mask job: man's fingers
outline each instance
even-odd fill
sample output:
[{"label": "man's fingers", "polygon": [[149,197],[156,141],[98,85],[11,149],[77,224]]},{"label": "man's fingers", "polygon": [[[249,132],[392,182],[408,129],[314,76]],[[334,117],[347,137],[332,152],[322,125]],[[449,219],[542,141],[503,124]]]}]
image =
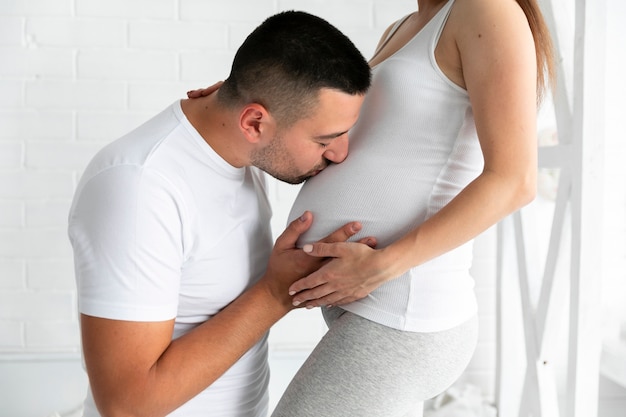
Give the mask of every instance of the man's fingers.
[{"label": "man's fingers", "polygon": [[275,247],[282,250],[294,248],[299,237],[303,233],[312,225],[312,214],[307,211],[298,218],[292,221],[280,236],[276,239]]},{"label": "man's fingers", "polygon": [[364,244],[374,249],[375,247],[376,249],[377,241],[375,237],[366,237],[359,240],[358,243]]},{"label": "man's fingers", "polygon": [[361,223],[357,222],[350,222],[338,229],[319,241],[320,242],[330,243],[337,242],[344,242],[355,234],[359,232],[362,227]]}]

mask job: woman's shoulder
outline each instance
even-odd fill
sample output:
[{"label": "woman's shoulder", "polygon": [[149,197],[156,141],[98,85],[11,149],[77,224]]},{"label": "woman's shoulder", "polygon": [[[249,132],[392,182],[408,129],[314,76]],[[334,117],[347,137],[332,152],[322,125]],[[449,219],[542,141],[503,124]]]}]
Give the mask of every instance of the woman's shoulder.
[{"label": "woman's shoulder", "polygon": [[517,1],[509,0],[504,1],[500,0],[454,0],[455,2],[451,10],[448,23],[460,30],[478,30],[482,31],[505,30],[513,29],[521,23],[527,26],[527,20],[523,10]]}]

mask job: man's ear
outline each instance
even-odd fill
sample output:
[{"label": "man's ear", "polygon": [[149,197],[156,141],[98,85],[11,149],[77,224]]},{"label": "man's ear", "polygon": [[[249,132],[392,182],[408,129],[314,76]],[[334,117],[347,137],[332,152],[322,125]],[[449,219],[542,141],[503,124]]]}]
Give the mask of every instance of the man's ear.
[{"label": "man's ear", "polygon": [[250,143],[258,143],[267,135],[268,131],[272,129],[273,119],[265,107],[257,103],[249,103],[240,111],[239,128]]}]

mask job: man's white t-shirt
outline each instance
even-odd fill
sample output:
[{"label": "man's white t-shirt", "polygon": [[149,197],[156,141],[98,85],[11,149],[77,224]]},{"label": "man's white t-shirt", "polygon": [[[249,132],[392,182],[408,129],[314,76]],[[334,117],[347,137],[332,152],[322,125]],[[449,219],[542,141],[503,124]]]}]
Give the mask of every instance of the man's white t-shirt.
[{"label": "man's white t-shirt", "polygon": [[[69,215],[69,235],[73,247],[80,313],[108,319],[151,322],[175,319],[173,340],[209,319],[237,297],[264,273],[272,246],[270,225],[271,209],[266,195],[264,174],[255,168],[234,168],[213,151],[184,116],[180,103],[176,102],[161,113],[130,133],[107,146],[94,157],[80,180]],[[267,387],[269,375],[267,360],[267,340],[263,338],[219,379],[206,390],[174,412],[172,416],[258,417],[266,415],[268,406]],[[89,394],[85,404],[85,416],[99,416]]]}]

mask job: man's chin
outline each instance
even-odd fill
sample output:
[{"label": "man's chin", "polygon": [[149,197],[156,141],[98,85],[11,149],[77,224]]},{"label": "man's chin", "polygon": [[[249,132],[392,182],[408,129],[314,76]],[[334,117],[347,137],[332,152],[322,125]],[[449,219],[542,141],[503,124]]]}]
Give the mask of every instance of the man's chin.
[{"label": "man's chin", "polygon": [[281,181],[294,185],[300,184],[308,180],[322,172],[324,168],[322,168],[310,172],[304,175],[296,177],[290,177],[282,175],[272,174],[270,173],[273,177]]},{"label": "man's chin", "polygon": [[275,175],[272,175],[274,178],[280,181],[293,185],[297,185],[302,183],[311,178],[311,175],[296,177],[297,178],[291,177],[287,177]]}]

